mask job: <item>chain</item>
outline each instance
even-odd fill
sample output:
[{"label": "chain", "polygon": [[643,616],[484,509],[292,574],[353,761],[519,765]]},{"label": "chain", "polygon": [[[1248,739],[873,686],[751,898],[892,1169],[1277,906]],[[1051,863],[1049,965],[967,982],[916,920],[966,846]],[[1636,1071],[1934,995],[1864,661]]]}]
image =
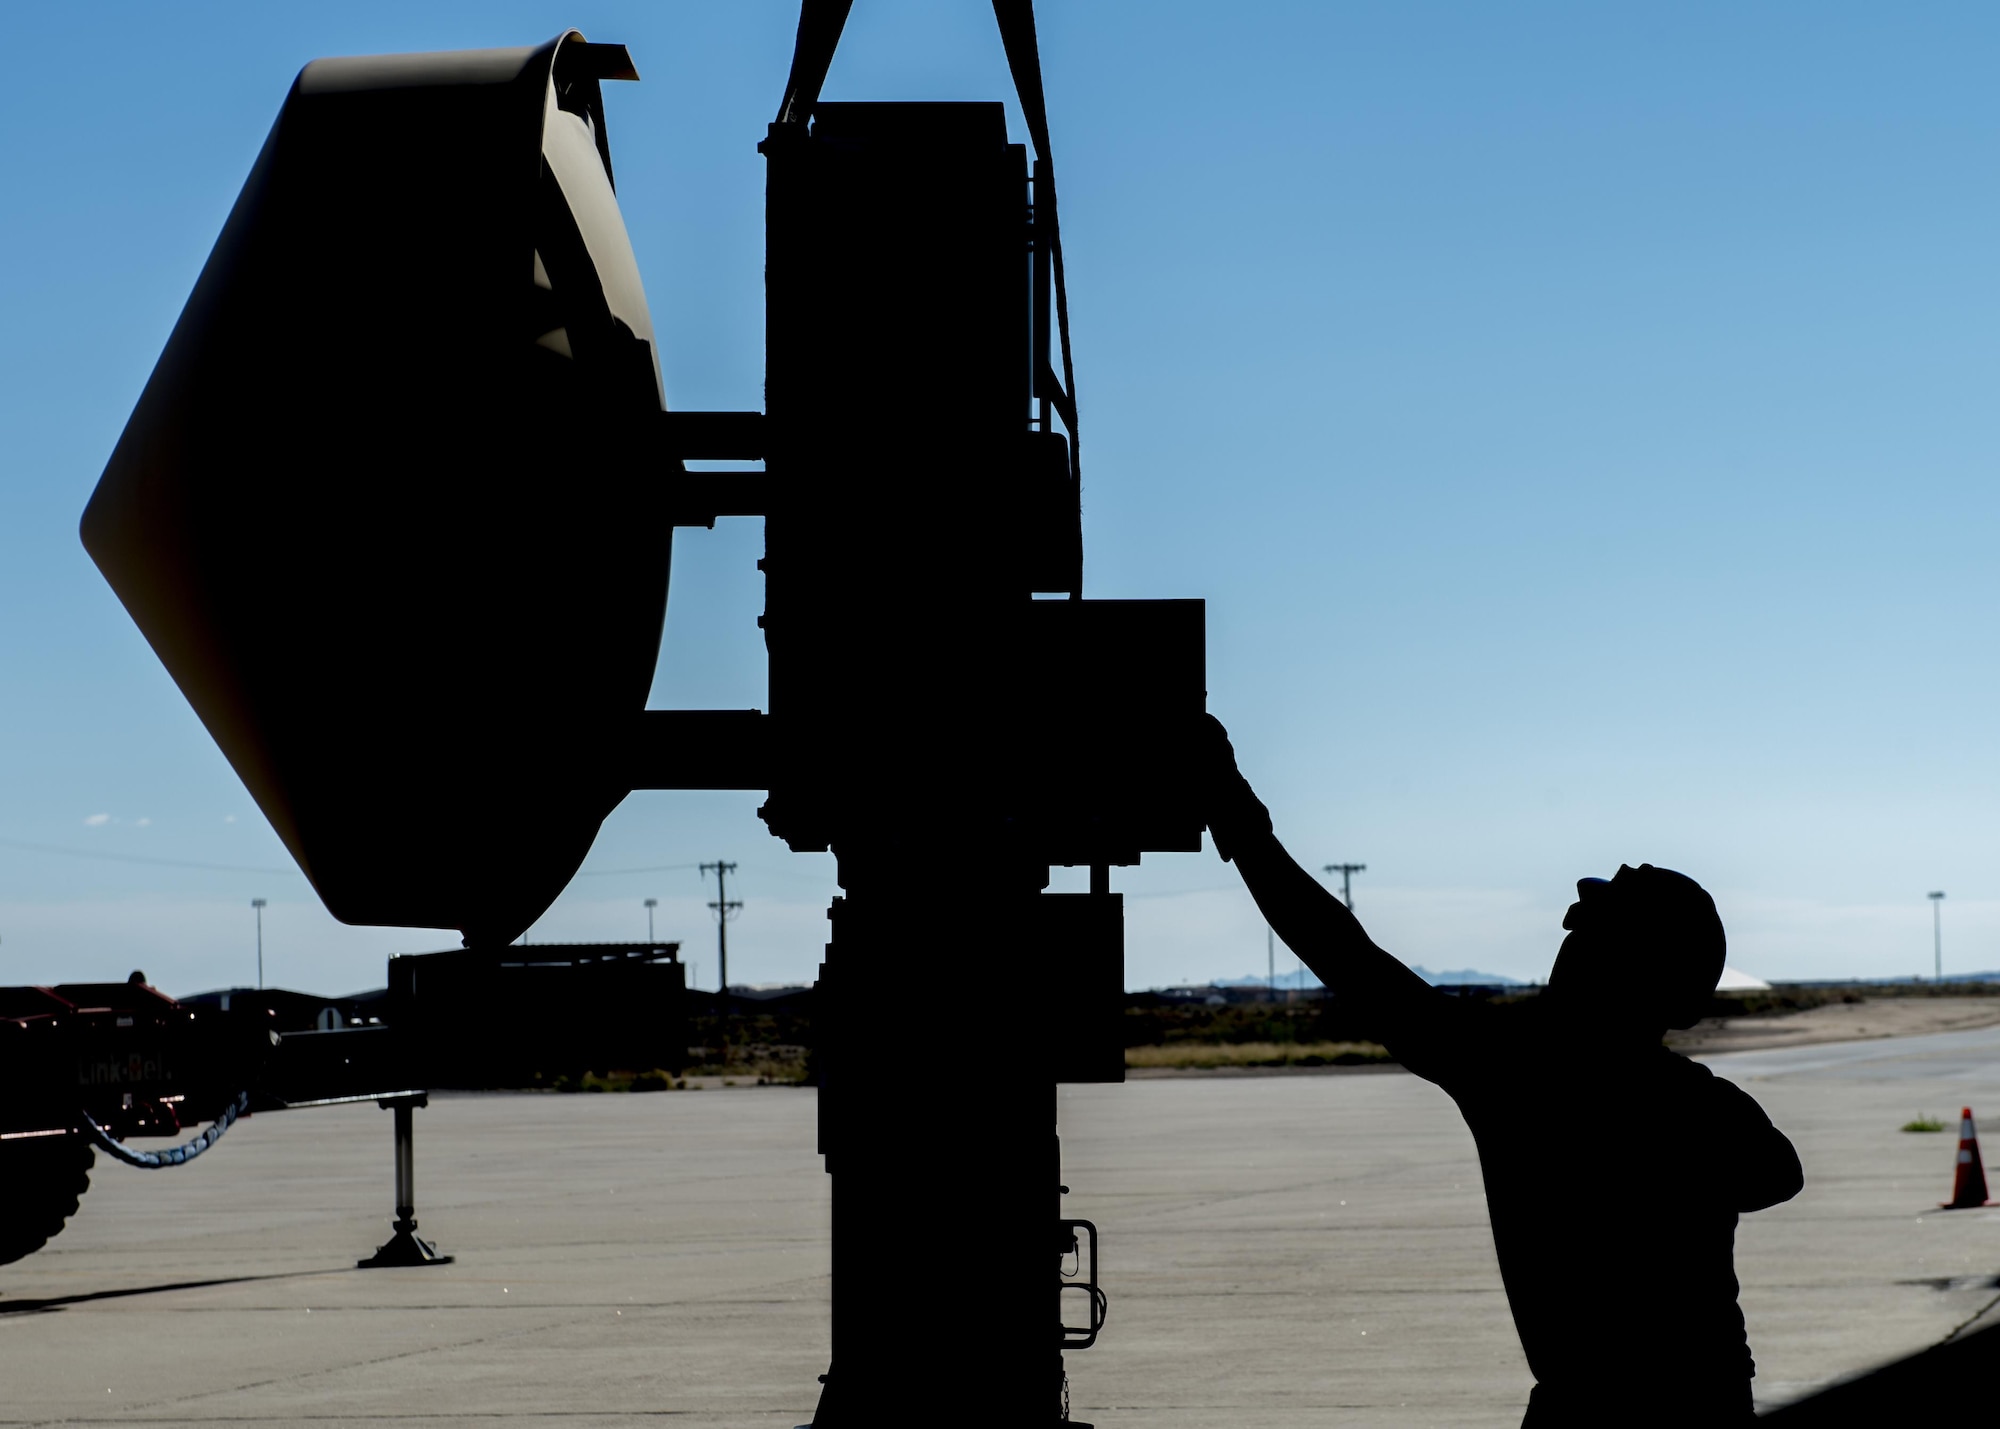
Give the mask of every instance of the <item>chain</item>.
[{"label": "chain", "polygon": [[249,1093],[245,1090],[227,1105],[206,1130],[187,1142],[160,1152],[137,1152],[112,1136],[86,1111],[81,1114],[94,1143],[121,1162],[142,1169],[157,1169],[185,1164],[199,1156],[221,1139],[240,1114],[248,1109]]}]

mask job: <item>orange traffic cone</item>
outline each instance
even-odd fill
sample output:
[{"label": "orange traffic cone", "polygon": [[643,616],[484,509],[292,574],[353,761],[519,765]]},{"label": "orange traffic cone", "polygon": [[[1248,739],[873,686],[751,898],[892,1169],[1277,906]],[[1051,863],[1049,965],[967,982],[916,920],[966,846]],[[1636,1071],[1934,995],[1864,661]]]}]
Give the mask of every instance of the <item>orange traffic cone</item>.
[{"label": "orange traffic cone", "polygon": [[1959,1145],[1957,1153],[1953,1200],[1940,1204],[1943,1209],[1977,1208],[1989,1204],[1987,1184],[1980,1155],[1971,1110],[1962,1108]]}]

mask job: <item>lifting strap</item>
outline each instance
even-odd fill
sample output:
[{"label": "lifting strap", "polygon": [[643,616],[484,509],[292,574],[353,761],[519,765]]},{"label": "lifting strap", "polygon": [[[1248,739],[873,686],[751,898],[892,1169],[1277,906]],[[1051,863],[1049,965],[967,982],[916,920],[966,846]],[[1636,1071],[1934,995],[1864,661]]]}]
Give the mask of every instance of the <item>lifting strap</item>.
[{"label": "lifting strap", "polygon": [[1057,324],[1063,372],[1052,399],[1069,433],[1072,477],[1080,485],[1080,451],[1071,342],[1055,175],[1034,19],[1032,0],[991,0],[1015,87],[1040,164],[1035,195],[1037,230],[1046,222],[1050,249]]},{"label": "lifting strap", "polygon": [[852,5],[852,0],[802,0],[793,60],[784,97],[775,122],[781,124],[804,124],[809,122]]},{"label": "lifting strap", "polygon": [[[1072,479],[1080,485],[1080,446],[1071,340],[1054,166],[1037,42],[1032,0],[991,0],[1010,70],[1039,164],[1035,194],[1037,242],[1045,228],[1050,252],[1062,373],[1059,381],[1047,371],[1036,373],[1038,389],[1045,380],[1053,389],[1051,400],[1068,430]],[[852,0],[802,0],[793,60],[776,123],[806,125],[810,120],[852,6]]]}]

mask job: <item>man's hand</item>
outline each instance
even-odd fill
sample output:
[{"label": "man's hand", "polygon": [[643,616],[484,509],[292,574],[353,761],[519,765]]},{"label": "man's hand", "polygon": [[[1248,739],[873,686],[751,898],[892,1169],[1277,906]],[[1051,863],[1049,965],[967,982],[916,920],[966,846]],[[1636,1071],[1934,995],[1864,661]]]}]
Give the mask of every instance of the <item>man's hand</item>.
[{"label": "man's hand", "polygon": [[1233,860],[1234,852],[1246,839],[1273,834],[1270,816],[1238,769],[1234,752],[1225,728],[1211,715],[1204,714],[1195,722],[1190,741],[1193,776],[1202,813],[1219,854],[1226,863]]},{"label": "man's hand", "polygon": [[1225,728],[1206,714],[1190,726],[1187,737],[1188,774],[1219,855],[1234,864],[1271,929],[1328,987],[1353,1000],[1350,1005],[1369,1020],[1375,1035],[1404,1059],[1433,1055],[1439,1030],[1460,1004],[1437,991],[1397,959],[1374,944],[1350,910],[1315,877],[1300,867],[1274,836],[1269,813],[1239,772]]}]

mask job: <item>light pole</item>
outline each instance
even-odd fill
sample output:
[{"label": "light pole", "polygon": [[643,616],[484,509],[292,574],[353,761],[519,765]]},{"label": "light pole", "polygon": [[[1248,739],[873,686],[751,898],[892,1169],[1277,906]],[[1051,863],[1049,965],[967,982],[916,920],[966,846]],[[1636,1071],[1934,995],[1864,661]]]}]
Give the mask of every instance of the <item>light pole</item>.
[{"label": "light pole", "polygon": [[1342,878],[1342,899],[1348,910],[1352,913],[1351,876],[1355,873],[1366,871],[1366,865],[1359,863],[1341,863],[1324,866],[1323,872],[1329,875],[1338,872]]},{"label": "light pole", "polygon": [[654,942],[654,911],[659,901],[655,898],[649,897],[643,900],[647,912],[648,928],[648,943]]},{"label": "light pole", "polygon": [[1934,981],[1941,982],[1941,904],[1946,895],[1944,891],[1932,891],[1927,895],[1932,904],[1934,915]]},{"label": "light pole", "polygon": [[261,929],[261,914],[267,903],[264,898],[254,898],[251,903],[256,919],[257,973],[257,986],[261,990],[264,985],[263,959]]}]

